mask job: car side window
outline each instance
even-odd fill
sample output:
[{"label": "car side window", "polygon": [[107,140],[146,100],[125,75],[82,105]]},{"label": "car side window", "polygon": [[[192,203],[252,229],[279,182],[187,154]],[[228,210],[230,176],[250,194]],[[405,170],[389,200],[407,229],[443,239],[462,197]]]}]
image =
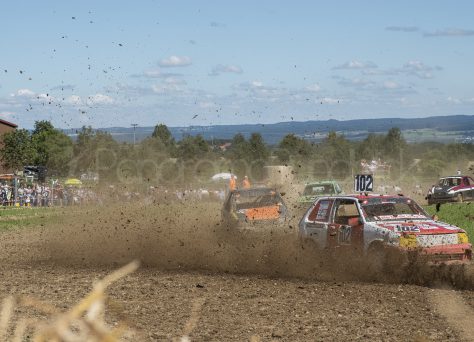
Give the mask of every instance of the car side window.
[{"label": "car side window", "polygon": [[355,218],[359,218],[360,214],[358,210],[356,202],[353,200],[338,200],[335,206],[334,217],[334,224],[348,225],[350,219]]},{"label": "car side window", "polygon": [[468,186],[470,186],[471,185],[468,177],[465,177],[463,180],[463,185]]},{"label": "car side window", "polygon": [[331,211],[332,204],[332,200],[320,200],[312,210],[308,216],[308,220],[310,221],[327,222],[329,218],[329,215]]}]

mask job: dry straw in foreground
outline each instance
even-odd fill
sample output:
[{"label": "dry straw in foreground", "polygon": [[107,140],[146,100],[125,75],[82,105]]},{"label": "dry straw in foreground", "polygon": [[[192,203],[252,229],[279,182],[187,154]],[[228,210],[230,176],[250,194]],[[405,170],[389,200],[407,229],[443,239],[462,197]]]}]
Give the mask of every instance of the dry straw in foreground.
[{"label": "dry straw in foreground", "polygon": [[[51,304],[29,297],[15,297],[11,296],[4,299],[0,312],[0,341],[16,341],[21,342],[29,339],[28,336],[33,336],[32,340],[36,342],[49,341],[66,342],[89,341],[87,342],[104,341],[112,342],[118,341],[127,336],[133,336],[125,322],[119,322],[114,328],[105,323],[105,311],[107,300],[105,291],[109,285],[121,278],[135,271],[139,266],[139,261],[134,261],[110,274],[95,284],[92,291],[76,305],[66,312],[62,312]],[[21,318],[14,319],[14,309],[21,306],[34,308],[48,317],[48,320]]]}]

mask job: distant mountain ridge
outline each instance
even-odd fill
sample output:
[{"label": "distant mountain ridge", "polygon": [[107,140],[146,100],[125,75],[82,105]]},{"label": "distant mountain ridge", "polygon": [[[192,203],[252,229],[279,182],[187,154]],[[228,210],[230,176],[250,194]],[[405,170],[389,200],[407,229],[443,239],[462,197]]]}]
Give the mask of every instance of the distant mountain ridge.
[{"label": "distant mountain ridge", "polygon": [[[241,133],[248,137],[252,133],[256,132],[260,133],[268,144],[276,144],[287,134],[292,133],[310,140],[320,141],[329,131],[336,131],[345,134],[348,139],[358,140],[364,138],[370,133],[384,133],[393,127],[399,127],[402,131],[409,130],[433,130],[439,132],[461,132],[461,136],[470,136],[474,135],[474,115],[455,115],[451,116],[437,116],[422,118],[394,118],[372,119],[360,119],[341,121],[335,119],[315,121],[292,121],[269,124],[245,124],[202,126],[169,127],[170,131],[177,140],[188,134],[193,135],[201,134],[206,140],[219,139],[231,139],[236,133]],[[110,133],[119,141],[133,142],[133,127],[110,127],[98,129]],[[137,142],[152,134],[154,127],[148,126],[146,127],[136,127],[135,136]],[[63,130],[68,134],[73,136],[77,129]]]}]

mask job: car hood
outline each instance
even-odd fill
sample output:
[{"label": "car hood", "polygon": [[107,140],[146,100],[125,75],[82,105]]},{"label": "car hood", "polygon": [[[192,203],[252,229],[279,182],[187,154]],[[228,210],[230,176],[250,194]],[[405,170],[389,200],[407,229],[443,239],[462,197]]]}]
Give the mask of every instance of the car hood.
[{"label": "car hood", "polygon": [[379,227],[387,229],[396,233],[426,234],[446,234],[450,233],[465,232],[460,228],[443,222],[431,220],[401,220],[399,221],[376,221],[375,224]]},{"label": "car hood", "polygon": [[457,185],[455,186],[435,186],[432,191],[433,191],[434,194],[440,193],[441,194],[447,193],[450,191],[457,191],[462,189],[465,187],[462,185]]}]

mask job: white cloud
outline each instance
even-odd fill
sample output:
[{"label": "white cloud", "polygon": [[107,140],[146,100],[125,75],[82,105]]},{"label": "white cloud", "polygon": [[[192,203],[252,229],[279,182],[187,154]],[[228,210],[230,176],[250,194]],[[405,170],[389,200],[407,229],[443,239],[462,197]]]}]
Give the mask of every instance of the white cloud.
[{"label": "white cloud", "polygon": [[114,99],[111,97],[110,96],[98,93],[99,94],[92,95],[87,98],[87,104],[90,105],[103,105],[110,104],[114,103]]},{"label": "white cloud", "polygon": [[393,81],[386,81],[383,83],[383,87],[386,89],[396,89],[400,88],[400,85],[397,83]]},{"label": "white cloud", "polygon": [[263,87],[263,82],[255,80],[251,82],[250,81],[250,85],[255,88],[259,88]]},{"label": "white cloud", "polygon": [[182,75],[178,73],[174,73],[164,72],[160,69],[156,68],[154,69],[145,70],[143,73],[137,74],[132,74],[131,77],[136,78],[157,78],[176,77],[180,76]]},{"label": "white cloud", "polygon": [[415,76],[422,79],[430,79],[434,77],[433,75],[433,71],[438,71],[442,70],[442,68],[438,66],[433,67],[426,65],[422,62],[418,60],[412,60],[404,64],[401,70],[398,70],[402,73],[406,73],[408,75]]},{"label": "white cloud", "polygon": [[446,100],[451,103],[459,105],[462,104],[474,104],[474,97],[472,98],[458,98],[450,96],[446,99]]},{"label": "white cloud", "polygon": [[110,96],[98,93],[97,94],[88,96],[86,99],[78,95],[73,95],[69,96],[64,99],[64,103],[68,105],[75,106],[82,106],[105,105],[109,105],[115,103],[114,99]]},{"label": "white cloud", "polygon": [[23,89],[19,89],[15,94],[11,94],[11,96],[26,97],[35,97],[36,93],[29,89],[25,89],[27,88]]},{"label": "white cloud", "polygon": [[322,97],[324,98],[320,99],[321,103],[324,104],[337,104],[343,101],[340,99],[328,97]]},{"label": "white cloud", "polygon": [[322,89],[321,88],[318,84],[313,84],[308,86],[304,89],[310,92],[318,92]]},{"label": "white cloud", "polygon": [[191,58],[187,56],[177,56],[173,55],[169,57],[164,59],[162,59],[158,64],[162,67],[183,67],[188,66],[192,64]]},{"label": "white cloud", "polygon": [[71,105],[83,105],[81,97],[77,95],[72,95],[66,98],[65,98],[64,102]]},{"label": "white cloud", "polygon": [[388,31],[408,32],[415,32],[419,31],[419,27],[415,26],[389,26],[385,28]]},{"label": "white cloud", "polygon": [[348,70],[359,70],[377,68],[376,64],[370,61],[366,61],[366,62],[356,60],[352,60],[340,65],[333,68],[333,69]]},{"label": "white cloud", "polygon": [[217,108],[217,107],[216,103],[207,101],[200,101],[202,102],[198,102],[198,104],[199,108],[204,109],[212,109]]},{"label": "white cloud", "polygon": [[219,74],[225,73],[229,73],[242,74],[243,72],[242,68],[240,66],[234,65],[224,65],[218,64],[220,65],[216,65],[209,74],[209,75],[214,76],[221,75]]},{"label": "white cloud", "polygon": [[10,111],[1,111],[0,114],[0,118],[4,118],[8,120],[15,115],[15,113]]},{"label": "white cloud", "polygon": [[168,77],[164,79],[164,83],[171,85],[186,85],[187,83],[184,79],[176,77]]},{"label": "white cloud", "polygon": [[447,29],[439,30],[432,32],[425,32],[424,35],[426,37],[461,37],[474,36],[474,30],[468,29],[463,29],[449,28]]},{"label": "white cloud", "polygon": [[181,89],[178,85],[174,84],[156,84],[151,86],[154,93],[159,94],[163,94],[173,92],[177,92],[181,90]]}]

